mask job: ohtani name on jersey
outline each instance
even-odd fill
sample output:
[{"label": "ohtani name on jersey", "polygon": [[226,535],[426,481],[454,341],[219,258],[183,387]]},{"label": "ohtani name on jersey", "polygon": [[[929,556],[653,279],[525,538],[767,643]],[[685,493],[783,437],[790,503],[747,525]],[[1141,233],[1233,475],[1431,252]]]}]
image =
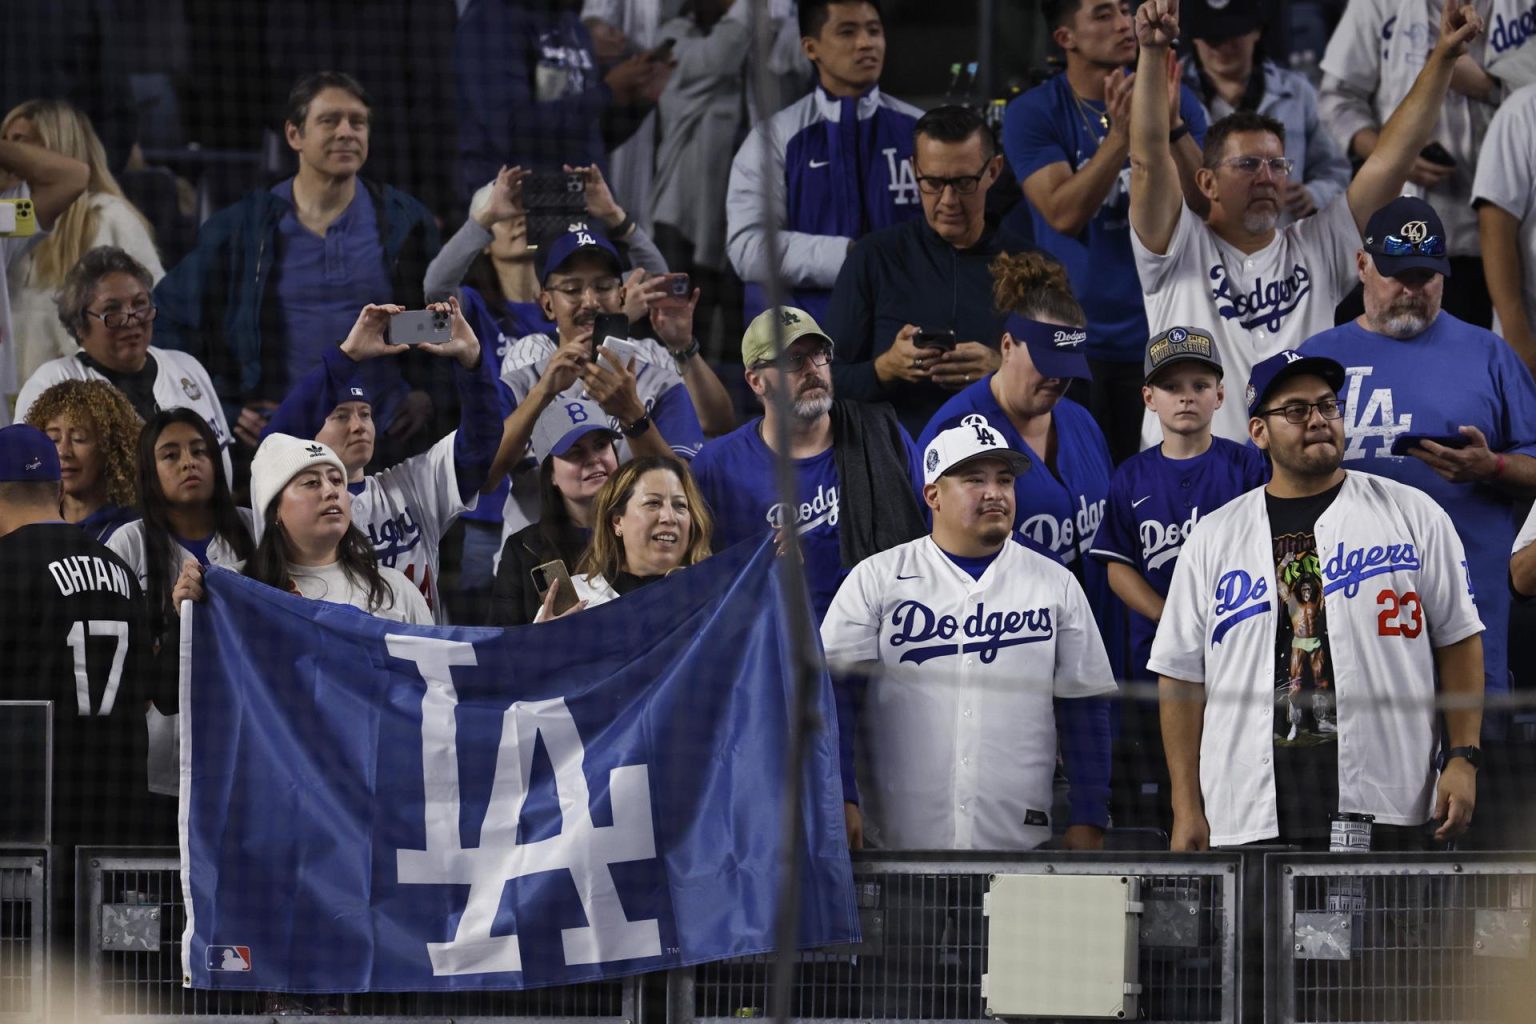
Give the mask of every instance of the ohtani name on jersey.
[{"label": "ohtani name on jersey", "polygon": [[[901,654],[900,662],[919,664],[934,658],[977,653],[984,664],[992,663],[1002,648],[1049,640],[1054,636],[1052,610],[1044,607],[1029,610],[987,611],[984,602],[979,602],[974,611],[961,622],[951,615],[939,615],[919,601],[909,600],[899,604],[892,614],[891,623],[897,630],[889,639],[891,647],[906,647],[916,644],[928,644],[924,647],[912,647]],[[958,638],[963,642],[930,644],[933,640],[950,641]]]},{"label": "ohtani name on jersey", "polygon": [[99,557],[81,555],[67,557],[50,562],[47,568],[63,597],[86,591],[105,591],[115,593],[126,598],[133,597],[129,585],[129,577],[126,570]]},{"label": "ohtani name on jersey", "polygon": [[1217,303],[1218,312],[1226,319],[1235,319],[1245,330],[1261,327],[1278,332],[1285,317],[1295,309],[1310,290],[1310,274],[1302,265],[1296,264],[1288,276],[1267,282],[1261,277],[1255,278],[1252,288],[1245,294],[1233,292],[1233,283],[1224,265],[1218,264],[1211,268],[1212,296]]},{"label": "ohtani name on jersey", "polygon": [[[813,499],[802,503],[796,508],[795,521],[799,532],[803,533],[819,525],[837,525],[840,517],[839,489],[835,486],[820,485]],[[779,531],[785,524],[784,503],[776,503],[768,509],[765,517],[769,528]]]},{"label": "ohtani name on jersey", "polygon": [[1325,596],[1341,589],[1345,598],[1352,598],[1357,594],[1363,581],[1371,577],[1403,570],[1417,571],[1422,567],[1414,545],[1409,542],[1345,550],[1341,543],[1323,566]]},{"label": "ohtani name on jersey", "polygon": [[1088,504],[1085,496],[1079,494],[1077,514],[1058,519],[1047,513],[1041,513],[1030,517],[1018,525],[1017,532],[1057,553],[1069,548],[1065,561],[1070,561],[1077,556],[1076,547],[1091,544],[1102,521],[1106,499],[1101,499],[1092,505]]},{"label": "ohtani name on jersey", "polygon": [[368,537],[381,564],[393,568],[399,556],[413,551],[420,541],[420,527],[413,517],[410,508],[405,508],[398,516],[368,525]]},{"label": "ohtani name on jersey", "polygon": [[1159,568],[1179,555],[1184,541],[1199,521],[1200,514],[1197,506],[1192,509],[1188,518],[1182,522],[1164,524],[1154,520],[1141,521],[1139,528],[1144,560],[1148,570]]}]

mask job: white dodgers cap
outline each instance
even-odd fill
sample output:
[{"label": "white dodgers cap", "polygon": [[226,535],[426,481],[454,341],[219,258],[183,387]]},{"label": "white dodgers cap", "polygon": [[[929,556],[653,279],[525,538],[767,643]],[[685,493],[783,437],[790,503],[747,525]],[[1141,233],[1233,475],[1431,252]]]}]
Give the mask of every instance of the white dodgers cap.
[{"label": "white dodgers cap", "polygon": [[1009,464],[1017,476],[1028,470],[1030,461],[1027,455],[1009,446],[999,431],[980,413],[971,413],[962,418],[957,425],[940,431],[929,444],[924,455],[924,485],[934,483],[938,478],[972,459],[986,457],[999,459]]}]

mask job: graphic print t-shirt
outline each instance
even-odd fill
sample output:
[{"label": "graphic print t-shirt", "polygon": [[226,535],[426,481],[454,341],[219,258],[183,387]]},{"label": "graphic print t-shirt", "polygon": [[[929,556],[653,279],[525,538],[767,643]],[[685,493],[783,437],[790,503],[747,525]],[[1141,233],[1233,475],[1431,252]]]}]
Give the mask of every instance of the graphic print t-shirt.
[{"label": "graphic print t-shirt", "polygon": [[1274,723],[1275,773],[1281,841],[1327,836],[1338,798],[1336,683],[1329,644],[1327,610],[1315,533],[1316,521],[1338,496],[1343,482],[1323,493],[1303,498],[1280,498],[1265,494],[1272,534],[1278,607],[1274,670]]}]

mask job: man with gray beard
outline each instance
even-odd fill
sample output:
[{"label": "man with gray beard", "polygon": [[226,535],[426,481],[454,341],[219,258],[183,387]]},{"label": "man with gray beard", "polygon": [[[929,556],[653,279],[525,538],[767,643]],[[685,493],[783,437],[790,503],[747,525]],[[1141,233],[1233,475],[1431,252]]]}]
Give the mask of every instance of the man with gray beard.
[{"label": "man with gray beard", "polygon": [[[1400,192],[1419,152],[1429,141],[1456,62],[1483,27],[1474,8],[1447,2],[1434,47],[1412,87],[1383,127],[1378,143],[1345,191],[1310,217],[1276,230],[1284,192],[1293,168],[1285,153],[1285,128],[1278,122],[1252,111],[1239,111],[1209,126],[1195,183],[1210,204],[1204,220],[1182,198],[1171,143],[1181,132],[1171,128],[1168,80],[1175,66],[1170,46],[1179,33],[1179,0],[1146,0],[1135,12],[1140,49],[1130,111],[1130,213],[1132,249],[1143,290],[1149,330],[1155,334],[1182,323],[1209,326],[1230,379],[1245,380],[1257,363],[1333,325],[1335,306],[1354,285],[1354,257],[1366,219]],[[1219,409],[1212,423],[1214,434],[1244,444],[1249,435],[1241,403],[1233,401]],[[1160,442],[1161,424],[1150,411],[1143,417],[1143,447]]]},{"label": "man with gray beard", "polygon": [[[1441,308],[1451,245],[1437,212],[1421,198],[1394,198],[1371,216],[1356,260],[1366,311],[1356,320],[1310,338],[1300,351],[1335,359],[1347,369],[1347,382],[1340,394],[1345,406],[1346,467],[1389,477],[1426,491],[1450,516],[1464,546],[1478,613],[1487,628],[1483,643],[1487,694],[1508,694],[1507,640],[1510,593],[1507,581],[1509,553],[1521,521],[1522,503],[1536,493],[1536,383],[1513,349],[1490,331],[1466,323]],[[1494,819],[1502,809],[1499,756],[1502,722],[1496,713],[1485,718],[1485,745],[1491,748],[1479,818],[1482,838],[1499,831]]]},{"label": "man with gray beard", "polygon": [[[918,499],[924,480],[915,445],[889,405],[834,400],[831,369],[833,342],[805,310],[783,307],[762,311],[742,336],[742,356],[747,384],[763,405],[764,413],[733,432],[705,444],[690,467],[715,517],[714,543],[717,550],[794,524],[799,533],[813,610],[819,623],[848,572],[864,558],[927,533],[927,520]],[[789,398],[789,452],[796,469],[798,505],[787,513],[780,501],[774,472],[782,428],[781,396]],[[775,320],[783,329],[784,364],[774,362]]]}]

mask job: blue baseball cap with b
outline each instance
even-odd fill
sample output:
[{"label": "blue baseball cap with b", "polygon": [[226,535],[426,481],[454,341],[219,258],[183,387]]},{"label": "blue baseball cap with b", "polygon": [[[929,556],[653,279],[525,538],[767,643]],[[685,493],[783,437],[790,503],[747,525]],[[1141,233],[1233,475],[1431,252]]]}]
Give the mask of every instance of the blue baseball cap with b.
[{"label": "blue baseball cap with b", "polygon": [[0,482],[42,482],[59,481],[61,477],[60,462],[54,442],[41,430],[27,424],[17,424],[0,429]]},{"label": "blue baseball cap with b", "polygon": [[596,403],[588,399],[568,399],[562,396],[550,404],[539,416],[534,425],[530,442],[531,454],[540,465],[549,457],[565,455],[580,439],[592,432],[602,432],[615,441],[621,436],[611,427],[608,417]]},{"label": "blue baseball cap with b", "polygon": [[1336,394],[1344,387],[1346,376],[1345,368],[1334,359],[1318,356],[1307,356],[1293,350],[1285,350],[1256,364],[1251,373],[1246,394],[1248,415],[1253,418],[1272,390],[1285,380],[1295,376],[1309,374],[1321,377]]},{"label": "blue baseball cap with b", "polygon": [[601,230],[584,222],[575,222],[570,225],[567,231],[540,247],[538,254],[538,274],[541,284],[546,282],[549,275],[560,270],[574,256],[583,252],[593,252],[605,255],[610,261],[614,275],[621,274],[623,265],[617,249]]}]

